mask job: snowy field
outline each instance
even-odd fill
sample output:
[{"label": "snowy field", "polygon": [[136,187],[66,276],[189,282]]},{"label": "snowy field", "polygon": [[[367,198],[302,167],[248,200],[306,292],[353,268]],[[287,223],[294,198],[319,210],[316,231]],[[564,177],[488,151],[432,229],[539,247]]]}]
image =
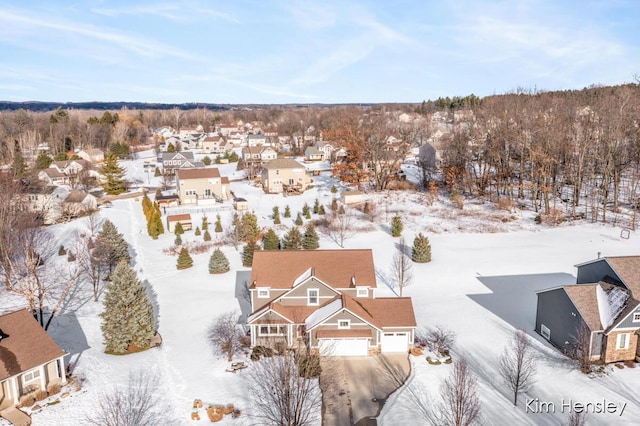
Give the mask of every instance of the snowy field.
[{"label": "snowy field", "polygon": [[[408,245],[419,231],[429,236],[434,260],[427,264],[413,264],[413,284],[405,289],[405,295],[412,297],[419,328],[444,324],[457,335],[452,358],[465,359],[478,379],[478,390],[482,405],[482,425],[543,425],[566,424],[570,413],[561,411],[561,400],[626,403],[624,414],[588,414],[587,425],[640,425],[640,369],[608,367],[605,375],[589,378],[533,331],[535,322],[536,290],[575,282],[575,264],[596,258],[599,252],[607,256],[640,254],[640,235],[632,231],[630,239],[621,239],[619,228],[590,224],[564,225],[553,229],[534,224],[532,212],[496,212],[483,205],[465,205],[464,210],[455,210],[442,200],[428,207],[423,194],[411,192],[390,192],[366,197],[377,206],[378,217],[372,222],[358,211],[353,211],[356,233],[345,241],[345,248],[372,248],[378,275],[378,296],[395,295],[389,280],[390,264],[398,240],[390,236],[388,224],[396,211],[405,218],[404,236]],[[126,382],[129,371],[147,370],[158,374],[167,424],[193,424],[189,417],[192,402],[196,397],[208,404],[233,404],[245,413],[250,407],[245,391],[246,369],[235,374],[224,372],[229,363],[214,356],[205,334],[215,315],[239,308],[235,290],[236,271],[243,270],[240,255],[230,244],[222,247],[233,269],[222,275],[208,275],[207,265],[210,253],[193,255],[194,268],[176,271],[176,258],[162,252],[173,244],[174,236],[166,233],[154,241],[146,233],[145,220],[139,200],[116,200],[111,207],[100,209],[100,216],[113,221],[130,245],[134,266],[139,278],[154,291],[163,346],[128,356],[104,355],[100,327],[101,302],[92,301],[90,284],[79,290],[49,330],[60,346],[71,354],[66,359],[83,382],[82,389],[59,403],[33,414],[33,425],[83,425],[85,417],[94,409],[102,394]],[[516,407],[497,373],[497,359],[515,329],[524,329],[533,340],[538,360],[537,382]],[[262,227],[272,227],[271,208],[278,204],[282,215],[285,205],[291,206],[292,216],[275,229],[282,236],[306,201],[311,207],[317,197],[328,208],[332,198],[330,189],[334,182],[330,176],[316,176],[314,188],[299,196],[268,195],[245,181],[232,182],[231,187],[237,197],[247,198]],[[410,382],[436,399],[441,379],[449,373],[451,365],[430,366],[423,357],[412,357],[413,368]],[[407,404],[402,404],[403,389],[390,396],[378,422],[385,425],[422,424]],[[149,186],[159,185],[159,179],[145,173],[140,159],[125,163],[129,178],[136,177]],[[204,207],[212,224],[218,211],[227,230],[233,213],[230,201],[223,205]],[[556,403],[556,413],[526,413],[525,398]],[[52,228],[62,243],[76,230],[86,226],[83,219]],[[320,233],[320,249],[338,248],[337,244]],[[225,418],[218,424],[251,424],[246,416],[237,419]],[[4,298],[4,311],[20,307],[20,300]],[[203,207],[191,209],[194,226],[200,223]],[[222,176],[231,174],[236,165],[221,166]],[[183,236],[183,241],[198,239],[191,230]]]}]

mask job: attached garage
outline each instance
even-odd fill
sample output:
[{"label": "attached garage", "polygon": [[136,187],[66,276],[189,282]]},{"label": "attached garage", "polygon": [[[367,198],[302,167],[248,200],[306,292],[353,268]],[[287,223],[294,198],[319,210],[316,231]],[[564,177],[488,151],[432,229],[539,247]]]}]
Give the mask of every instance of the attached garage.
[{"label": "attached garage", "polygon": [[385,353],[400,352],[407,352],[409,347],[409,332],[383,332],[381,339],[381,352]]},{"label": "attached garage", "polygon": [[320,356],[368,356],[369,338],[333,338],[331,339],[318,339],[319,347]]}]

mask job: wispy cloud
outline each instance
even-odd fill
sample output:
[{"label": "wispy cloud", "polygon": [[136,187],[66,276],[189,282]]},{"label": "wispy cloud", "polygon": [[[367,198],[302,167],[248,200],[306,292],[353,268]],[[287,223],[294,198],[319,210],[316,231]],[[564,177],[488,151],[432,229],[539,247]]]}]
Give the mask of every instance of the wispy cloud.
[{"label": "wispy cloud", "polygon": [[303,2],[296,3],[288,10],[291,14],[292,23],[301,28],[308,30],[316,30],[329,27],[332,27],[336,25],[337,15],[330,5],[326,4],[318,4]]},{"label": "wispy cloud", "polygon": [[184,22],[191,21],[202,18],[204,16],[223,20],[234,23],[240,22],[230,14],[206,7],[194,6],[187,2],[181,3],[162,3],[140,6],[135,6],[116,8],[92,8],[91,12],[101,15],[112,17],[126,15],[138,16],[147,15],[155,16],[177,22]]}]

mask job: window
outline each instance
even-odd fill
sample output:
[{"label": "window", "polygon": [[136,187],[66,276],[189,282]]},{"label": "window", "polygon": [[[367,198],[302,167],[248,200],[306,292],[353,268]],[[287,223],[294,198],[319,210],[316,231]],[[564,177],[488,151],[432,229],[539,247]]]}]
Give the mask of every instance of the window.
[{"label": "window", "polygon": [[616,348],[617,350],[621,350],[628,349],[629,347],[629,341],[630,333],[622,333],[617,335],[617,339]]},{"label": "window", "polygon": [[23,378],[23,383],[28,383],[37,380],[40,376],[40,370],[37,368],[27,372],[22,376]]},{"label": "window", "polygon": [[185,190],[185,195],[189,196],[192,195],[196,195],[196,190],[191,189],[189,190]]},{"label": "window", "polygon": [[634,313],[633,314],[633,320],[631,321],[636,322],[640,322],[640,312],[636,312]]},{"label": "window", "polygon": [[211,195],[211,189],[206,189],[204,190],[204,194],[206,197],[210,197]]},{"label": "window", "polygon": [[289,185],[293,185],[295,183],[294,179],[289,179]]},{"label": "window", "polygon": [[350,320],[339,320],[338,323],[338,329],[349,329],[350,327]]},{"label": "window", "polygon": [[262,336],[281,336],[286,334],[286,325],[261,325],[259,328],[259,335]]},{"label": "window", "polygon": [[276,175],[279,175],[279,169],[276,170]]},{"label": "window", "polygon": [[258,289],[258,298],[269,298],[269,289]]},{"label": "window", "polygon": [[543,324],[541,326],[541,334],[545,339],[549,340],[550,338],[550,329]]},{"label": "window", "polygon": [[308,289],[307,291],[308,301],[308,305],[318,305],[319,303],[319,294],[318,289]]},{"label": "window", "polygon": [[359,288],[361,287],[357,288],[357,297],[368,297],[368,288]]}]

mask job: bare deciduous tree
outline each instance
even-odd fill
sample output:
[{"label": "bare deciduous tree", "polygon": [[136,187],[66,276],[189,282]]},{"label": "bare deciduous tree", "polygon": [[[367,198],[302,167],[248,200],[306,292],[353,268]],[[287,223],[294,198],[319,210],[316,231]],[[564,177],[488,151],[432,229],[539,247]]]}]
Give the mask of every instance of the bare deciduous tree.
[{"label": "bare deciduous tree", "polygon": [[399,241],[399,246],[393,257],[391,267],[391,274],[396,287],[399,291],[399,296],[402,297],[404,288],[411,284],[413,276],[413,267],[411,259],[406,254],[407,249],[406,247],[404,238],[402,237]]},{"label": "bare deciduous tree", "polygon": [[453,363],[453,368],[450,374],[443,382],[440,387],[440,392],[442,400],[437,406],[436,417],[440,420],[438,424],[452,425],[457,426],[468,426],[474,423],[478,418],[480,414],[480,402],[477,392],[477,380],[470,371],[467,364],[464,360],[458,360]]},{"label": "bare deciduous tree", "polygon": [[298,367],[299,356],[289,350],[280,356],[264,357],[252,364],[250,374],[246,374],[247,380],[247,394],[252,396],[252,411],[250,415],[260,424],[287,426],[303,426],[317,423],[321,405],[322,396],[317,384],[317,380],[303,377],[300,373]]},{"label": "bare deciduous tree", "polygon": [[582,412],[583,413],[577,413],[579,412],[572,411],[569,417],[567,425],[570,426],[584,426],[586,423],[586,413]]},{"label": "bare deciduous tree", "polygon": [[442,356],[448,354],[455,341],[456,333],[441,325],[437,325],[434,327],[428,329],[425,336],[427,348],[431,351],[435,352]]},{"label": "bare deciduous tree", "polygon": [[332,240],[342,248],[344,248],[344,242],[355,234],[355,230],[353,227],[353,215],[350,209],[346,208],[345,213],[334,213],[328,220],[330,221],[321,230],[324,234]]},{"label": "bare deciduous tree", "polygon": [[86,423],[98,426],[151,426],[170,423],[160,397],[162,390],[160,386],[158,377],[142,371],[129,374],[128,384],[126,388],[117,387],[113,392],[105,394],[99,401],[95,411],[89,414],[85,418]]},{"label": "bare deciduous tree", "polygon": [[523,330],[516,330],[510,342],[499,359],[498,369],[509,390],[513,392],[514,402],[514,406],[517,405],[517,400],[519,394],[527,391],[535,381],[536,367],[536,360],[528,337]]},{"label": "bare deciduous tree", "polygon": [[240,315],[234,312],[228,312],[217,316],[208,331],[208,338],[213,347],[215,352],[227,356],[227,360],[231,362],[234,356],[243,346],[242,342],[244,335],[239,327]]},{"label": "bare deciduous tree", "polygon": [[586,324],[587,323],[581,321],[581,322],[577,329],[574,337],[573,335],[574,345],[571,355],[572,358],[579,362],[581,370],[587,374],[591,371],[590,367],[592,363],[590,358],[591,342],[591,331]]}]

